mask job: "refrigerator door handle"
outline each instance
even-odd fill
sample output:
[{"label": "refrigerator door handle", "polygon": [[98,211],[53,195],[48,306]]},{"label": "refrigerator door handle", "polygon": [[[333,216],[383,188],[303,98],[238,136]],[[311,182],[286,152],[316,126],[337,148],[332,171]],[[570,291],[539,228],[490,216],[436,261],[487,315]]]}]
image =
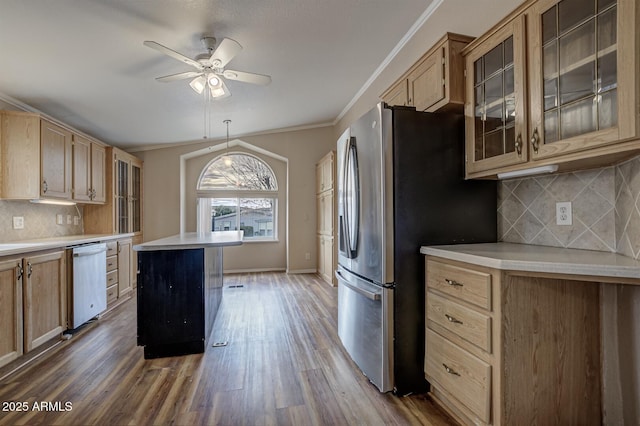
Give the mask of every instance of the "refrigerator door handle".
[{"label": "refrigerator door handle", "polygon": [[336,278],[340,281],[341,284],[350,289],[372,300],[376,301],[381,300],[381,293],[371,292],[353,285],[348,282],[342,275],[340,272],[336,270],[335,273]]},{"label": "refrigerator door handle", "polygon": [[346,150],[346,156],[344,176],[344,182],[345,188],[343,188],[344,200],[343,198],[345,224],[346,228],[345,236],[346,248],[346,254],[348,258],[355,258],[357,255],[357,250],[359,230],[360,189],[358,163],[355,137],[350,137]]}]

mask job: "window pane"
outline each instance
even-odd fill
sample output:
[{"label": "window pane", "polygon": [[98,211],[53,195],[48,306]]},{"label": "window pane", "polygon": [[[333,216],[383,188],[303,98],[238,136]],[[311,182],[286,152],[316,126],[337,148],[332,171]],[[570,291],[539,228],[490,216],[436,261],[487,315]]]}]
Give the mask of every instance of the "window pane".
[{"label": "window pane", "polygon": [[244,232],[244,238],[274,238],[274,210],[275,200],[267,198],[246,198],[240,200],[240,218],[241,228]]},{"label": "window pane", "polygon": [[556,19],[557,6],[554,6],[542,15],[542,40],[543,44],[557,37],[557,17]]},{"label": "window pane", "polygon": [[485,65],[484,74],[484,79],[488,78],[489,76],[503,67],[503,44],[500,44],[484,55],[484,67]]},{"label": "window pane", "polygon": [[238,220],[237,215],[237,209],[238,199],[234,198],[214,198],[212,201],[212,231],[221,231],[238,230],[237,225]]},{"label": "window pane", "polygon": [[277,182],[274,174],[270,168],[265,162],[254,156],[245,154],[231,153],[219,157],[215,159],[206,167],[201,176],[198,185],[198,190],[258,190],[273,191],[277,190]]}]

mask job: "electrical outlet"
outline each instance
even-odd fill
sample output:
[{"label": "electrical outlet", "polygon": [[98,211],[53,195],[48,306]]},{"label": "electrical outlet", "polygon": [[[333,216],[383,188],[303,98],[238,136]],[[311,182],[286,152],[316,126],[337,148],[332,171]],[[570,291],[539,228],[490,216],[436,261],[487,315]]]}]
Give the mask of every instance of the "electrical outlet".
[{"label": "electrical outlet", "polygon": [[71,215],[67,215],[66,219],[67,219],[66,223],[68,224],[66,225],[71,225],[72,223],[72,217]]},{"label": "electrical outlet", "polygon": [[56,224],[61,225],[63,224],[63,215],[61,214],[57,214],[56,217]]},{"label": "electrical outlet", "polygon": [[79,216],[74,216],[73,219],[73,223],[75,226],[79,225]]},{"label": "electrical outlet", "polygon": [[14,216],[13,219],[13,229],[24,229],[24,217],[20,216]]},{"label": "electrical outlet", "polygon": [[557,225],[572,225],[572,206],[571,202],[557,202],[556,205],[556,221]]},{"label": "electrical outlet", "polygon": [[306,252],[308,253],[305,253],[305,260],[311,260],[310,253]]}]

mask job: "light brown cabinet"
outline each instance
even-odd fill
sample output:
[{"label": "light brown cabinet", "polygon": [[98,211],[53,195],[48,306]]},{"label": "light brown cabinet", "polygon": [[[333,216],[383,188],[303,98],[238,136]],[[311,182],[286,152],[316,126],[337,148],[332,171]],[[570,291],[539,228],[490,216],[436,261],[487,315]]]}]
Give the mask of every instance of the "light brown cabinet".
[{"label": "light brown cabinet", "polygon": [[[99,144],[91,142],[68,129],[43,119],[39,114],[9,111],[0,111],[0,197],[6,199],[42,199],[71,200],[83,203],[88,202],[102,202],[100,198],[104,191],[104,148]],[[73,148],[74,138],[78,143],[76,149]],[[95,195],[92,200],[89,196],[90,192]]]},{"label": "light brown cabinet", "polygon": [[464,103],[463,62],[461,51],[474,38],[457,34],[447,33],[395,83],[380,98],[389,105],[414,106],[418,111],[461,110]]},{"label": "light brown cabinet", "polygon": [[24,348],[27,352],[41,345],[52,338],[62,333],[67,327],[66,286],[65,251],[56,251],[48,253],[36,253],[24,258],[23,263],[24,273],[23,280],[24,314]]},{"label": "light brown cabinet", "polygon": [[0,333],[0,367],[10,362],[61,334],[67,328],[66,277],[65,251],[59,251],[36,252],[25,257],[8,257],[0,259],[0,318],[2,322]]},{"label": "light brown cabinet", "polygon": [[40,196],[47,198],[54,198],[67,200],[71,199],[72,187],[71,188],[72,168],[72,133],[68,130],[45,120],[41,119],[40,152],[41,170],[40,168],[41,187]]},{"label": "light brown cabinet", "polygon": [[107,303],[109,307],[115,306],[116,302],[120,302],[125,300],[131,296],[133,271],[132,256],[133,258],[132,241],[131,237],[126,239],[114,240],[106,242],[107,248],[106,268],[107,278],[106,283],[107,299]]},{"label": "light brown cabinet", "polygon": [[425,377],[431,384],[431,397],[462,424],[476,425],[525,424],[535,418],[541,424],[601,424],[600,366],[599,279],[544,275],[525,272],[503,271],[435,257],[426,256],[426,284]]},{"label": "light brown cabinet", "polygon": [[316,165],[316,175],[317,245],[317,270],[319,275],[330,284],[335,285],[335,279],[333,275],[337,258],[334,248],[335,234],[334,224],[335,220],[335,191],[334,187],[335,177],[335,152],[331,151],[322,158]]},{"label": "light brown cabinet", "polygon": [[22,292],[22,259],[9,259],[5,260],[0,260],[0,324],[3,324],[0,328],[0,367],[1,367],[16,359],[23,354],[23,315]]},{"label": "light brown cabinet", "polygon": [[102,145],[81,136],[73,134],[73,200],[76,201],[86,203],[96,202],[101,203],[105,202],[106,188],[105,174],[106,158],[106,148]]},{"label": "light brown cabinet", "polygon": [[608,165],[637,154],[640,150],[639,136],[640,116],[638,76],[640,65],[636,59],[639,46],[637,19],[640,6],[635,0],[610,0],[595,2],[584,0],[540,0],[527,3],[490,32],[465,48],[466,90],[466,129],[467,177],[491,177],[500,172],[556,164],[564,171]]},{"label": "light brown cabinet", "polygon": [[107,147],[106,152],[107,160],[106,171],[106,202],[102,205],[88,205],[84,207],[85,214],[84,218],[85,232],[90,233],[105,233],[112,234],[127,233],[142,234],[142,192],[143,188],[142,177],[143,165],[141,160],[117,148]]}]

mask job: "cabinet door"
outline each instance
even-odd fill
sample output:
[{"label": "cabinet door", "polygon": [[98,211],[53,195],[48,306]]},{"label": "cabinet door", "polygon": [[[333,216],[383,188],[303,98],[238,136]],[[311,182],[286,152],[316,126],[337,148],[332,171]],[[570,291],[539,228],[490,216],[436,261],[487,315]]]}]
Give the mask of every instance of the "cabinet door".
[{"label": "cabinet door", "polygon": [[0,324],[3,324],[0,328],[0,368],[18,357],[23,354],[22,315],[22,259],[0,260]]},{"label": "cabinet door", "polygon": [[408,80],[405,78],[397,82],[394,86],[393,86],[382,96],[382,100],[391,106],[406,106],[411,105],[409,101],[408,90]]},{"label": "cabinet door", "polygon": [[324,278],[327,282],[332,283],[333,279],[333,272],[334,268],[333,261],[333,238],[328,236],[323,236],[322,239],[323,240],[322,247],[323,252],[322,259],[323,263],[322,270],[322,274]]},{"label": "cabinet door", "polygon": [[138,233],[142,232],[142,164],[132,160],[130,163],[130,177],[131,175],[130,184],[130,210],[131,214],[130,225],[130,232]]},{"label": "cabinet door", "polygon": [[328,190],[333,189],[334,181],[334,155],[331,151],[325,158],[323,162],[323,188],[325,191]]},{"label": "cabinet door", "polygon": [[115,227],[116,233],[126,233],[130,232],[130,228],[129,223],[130,219],[129,196],[129,179],[130,169],[128,161],[121,159],[116,156],[114,166],[115,166],[114,181],[115,223]]},{"label": "cabinet door", "polygon": [[437,49],[434,53],[425,58],[408,77],[409,93],[409,102],[419,111],[424,111],[437,102],[443,99],[445,95],[444,84],[444,73],[443,62],[444,56],[443,49]]},{"label": "cabinet door", "polygon": [[79,201],[91,201],[91,141],[77,135],[73,135],[73,193],[73,199]]},{"label": "cabinet door", "polygon": [[632,116],[637,107],[617,90],[621,83],[620,78],[629,68],[623,55],[636,56],[637,52],[622,52],[618,40],[626,35],[633,38],[633,16],[622,16],[616,2],[611,0],[594,2],[590,0],[540,0],[529,9],[530,105],[531,122],[529,139],[532,159],[544,158],[587,149],[616,141],[622,138],[636,136],[634,131],[627,132],[621,131],[627,125],[622,120],[635,120]]},{"label": "cabinet door", "polygon": [[132,288],[131,282],[132,268],[131,261],[132,241],[130,238],[125,240],[118,240],[118,295],[119,298],[124,296],[130,292]]},{"label": "cabinet door", "polygon": [[41,119],[41,189],[40,193],[42,197],[50,198],[71,199],[72,136],[70,131]]},{"label": "cabinet door", "polygon": [[24,307],[24,348],[25,352],[32,350],[63,332],[67,325],[66,314],[66,296],[65,285],[66,281],[64,251],[58,251],[53,253],[35,254],[24,259],[24,272],[26,276],[23,287]]},{"label": "cabinet door", "polygon": [[39,172],[40,162],[40,117],[33,114],[4,111],[0,113],[1,122],[0,129],[0,197],[7,199],[35,199],[40,197],[41,183]]},{"label": "cabinet door", "polygon": [[524,14],[509,22],[469,52],[465,59],[466,75],[465,127],[466,131],[466,163],[467,175],[473,177],[473,173],[528,161],[527,149],[528,145],[524,143],[527,133],[526,128],[525,47],[525,35]]},{"label": "cabinet door", "polygon": [[105,203],[106,199],[106,150],[104,146],[92,142],[91,147],[91,179],[92,201]]},{"label": "cabinet door", "polygon": [[327,235],[332,235],[334,230],[333,215],[334,206],[333,201],[333,189],[324,193],[322,201],[322,206],[323,210],[322,214],[323,218],[323,233]]}]

